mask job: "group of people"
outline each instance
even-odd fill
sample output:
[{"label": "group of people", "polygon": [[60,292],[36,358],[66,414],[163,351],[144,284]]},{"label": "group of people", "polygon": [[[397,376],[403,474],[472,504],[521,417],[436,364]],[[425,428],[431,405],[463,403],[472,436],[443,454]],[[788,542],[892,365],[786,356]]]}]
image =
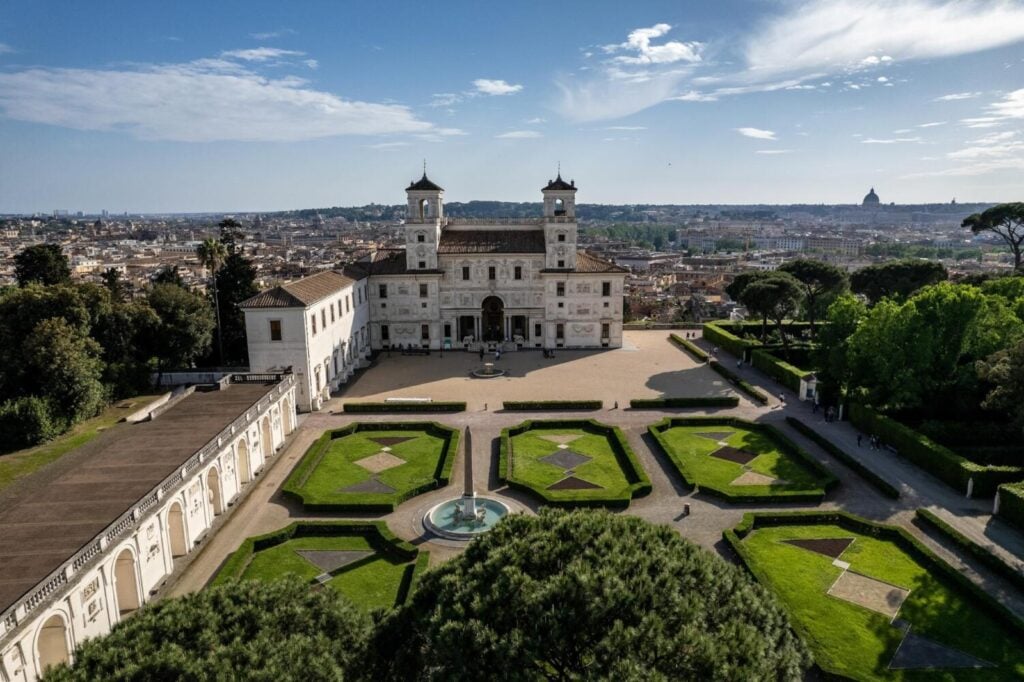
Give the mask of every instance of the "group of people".
[{"label": "group of people", "polygon": [[[875,435],[870,435],[868,440],[870,449],[875,450],[880,450],[882,446],[882,442],[879,436]],[[857,443],[858,447],[862,446],[863,434],[858,433],[857,438]]]},{"label": "group of people", "polygon": [[[500,360],[501,354],[501,349],[496,347],[494,353],[494,357],[495,361]],[[482,344],[479,349],[479,357],[481,361],[484,359],[485,351]]]},{"label": "group of people", "polygon": [[[825,410],[824,414],[826,423],[830,423],[838,421],[838,414],[834,406],[828,406]],[[816,414],[819,409],[819,404],[815,401],[812,408],[812,412]]]}]

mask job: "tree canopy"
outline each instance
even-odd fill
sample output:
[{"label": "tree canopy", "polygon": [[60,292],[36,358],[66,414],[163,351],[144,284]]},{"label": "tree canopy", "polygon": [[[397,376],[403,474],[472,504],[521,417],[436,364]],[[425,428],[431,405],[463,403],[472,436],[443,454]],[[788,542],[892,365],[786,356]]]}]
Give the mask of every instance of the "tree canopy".
[{"label": "tree canopy", "polygon": [[850,286],[854,292],[866,296],[871,303],[876,303],[882,299],[888,297],[904,300],[918,290],[926,286],[948,280],[948,273],[941,263],[923,260],[901,260],[869,265],[854,272],[850,279]]},{"label": "tree canopy", "polygon": [[815,334],[815,321],[825,310],[829,302],[848,288],[849,282],[846,272],[834,265],[813,259],[796,259],[782,264],[778,270],[792,275],[803,286],[803,304],[810,327],[812,338]]},{"label": "tree canopy", "polygon": [[15,276],[19,285],[23,287],[31,283],[37,283],[47,285],[69,282],[71,273],[69,263],[60,246],[56,244],[39,244],[25,248],[14,257],[15,267]]},{"label": "tree canopy", "polygon": [[159,319],[159,324],[153,340],[155,354],[159,359],[160,371],[173,366],[189,367],[196,357],[206,353],[209,349],[215,324],[213,312],[202,297],[173,284],[158,284],[153,286],[148,295],[148,302]]},{"label": "tree canopy", "polygon": [[762,340],[765,336],[767,319],[775,322],[784,345],[788,345],[788,338],[785,332],[784,320],[795,317],[803,298],[803,288],[798,280],[788,273],[779,271],[769,273],[750,282],[739,294],[739,300],[749,312],[762,318]]},{"label": "tree canopy", "polygon": [[424,575],[407,604],[385,615],[372,640],[373,680],[479,680],[483,679],[540,680],[798,679],[811,661],[804,646],[792,632],[787,617],[774,598],[743,571],[687,541],[670,528],[602,511],[557,511],[543,508],[538,516],[511,515],[461,554]]},{"label": "tree canopy", "polygon": [[115,626],[108,636],[87,640],[76,650],[74,667],[58,666],[43,677],[46,682],[156,680],[225,680],[240,679],[271,682],[286,681],[358,679],[371,619],[332,589],[313,591],[307,583],[292,578],[273,582],[245,581],[228,583],[179,598],[160,600]]},{"label": "tree canopy", "polygon": [[1016,202],[996,205],[980,213],[972,214],[963,220],[962,227],[969,228],[974,235],[984,232],[990,232],[1000,237],[1010,249],[1014,257],[1014,267],[1020,269],[1024,253],[1024,203]]}]

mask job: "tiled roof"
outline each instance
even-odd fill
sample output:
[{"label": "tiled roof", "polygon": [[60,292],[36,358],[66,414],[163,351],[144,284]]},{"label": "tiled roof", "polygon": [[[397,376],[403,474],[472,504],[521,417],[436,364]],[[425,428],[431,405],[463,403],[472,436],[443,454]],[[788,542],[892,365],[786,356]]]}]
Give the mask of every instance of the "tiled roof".
[{"label": "tiled roof", "polygon": [[442,233],[437,253],[444,254],[518,253],[545,253],[544,232],[539,229],[534,230],[446,230]]},{"label": "tiled roof", "polygon": [[441,187],[429,180],[424,172],[423,176],[419,181],[411,182],[406,191],[415,190],[444,191]]},{"label": "tiled roof", "polygon": [[568,183],[563,180],[559,174],[555,180],[551,181],[542,189],[545,190],[576,190],[574,182]]},{"label": "tiled roof", "polygon": [[575,273],[594,274],[605,273],[609,274],[620,273],[624,274],[629,272],[628,270],[612,263],[592,256],[581,251],[577,253],[576,268],[566,268],[562,269],[550,268],[544,269],[543,272],[550,273],[560,273],[571,274]]},{"label": "tiled roof", "polygon": [[433,269],[411,270],[407,268],[406,253],[404,249],[389,249],[375,252],[369,260],[362,260],[345,267],[345,272],[354,278],[359,279],[371,275],[427,274],[442,274],[442,271]]},{"label": "tiled roof", "polygon": [[335,271],[326,271],[292,282],[269,289],[250,298],[240,304],[241,308],[257,308],[306,307],[353,284],[353,279]]}]

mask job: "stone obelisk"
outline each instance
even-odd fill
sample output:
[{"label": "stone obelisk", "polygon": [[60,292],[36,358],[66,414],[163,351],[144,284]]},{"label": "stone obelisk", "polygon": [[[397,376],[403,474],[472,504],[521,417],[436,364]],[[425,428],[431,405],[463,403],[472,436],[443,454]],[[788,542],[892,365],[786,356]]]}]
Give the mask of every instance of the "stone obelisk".
[{"label": "stone obelisk", "polygon": [[464,517],[472,519],[476,517],[476,496],[473,479],[471,434],[469,427],[465,427],[463,439],[464,451],[464,492],[462,497],[463,503],[463,508],[462,513]]}]

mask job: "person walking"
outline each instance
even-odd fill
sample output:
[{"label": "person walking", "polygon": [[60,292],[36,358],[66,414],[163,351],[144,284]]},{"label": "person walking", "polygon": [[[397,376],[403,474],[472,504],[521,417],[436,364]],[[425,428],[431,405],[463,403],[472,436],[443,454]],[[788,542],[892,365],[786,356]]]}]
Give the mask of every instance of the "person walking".
[{"label": "person walking", "polygon": [[857,446],[860,447],[862,446],[862,434],[858,433],[857,436]]},{"label": "person walking", "polygon": [[479,359],[482,361],[484,357],[484,349],[482,344],[479,349]]}]

